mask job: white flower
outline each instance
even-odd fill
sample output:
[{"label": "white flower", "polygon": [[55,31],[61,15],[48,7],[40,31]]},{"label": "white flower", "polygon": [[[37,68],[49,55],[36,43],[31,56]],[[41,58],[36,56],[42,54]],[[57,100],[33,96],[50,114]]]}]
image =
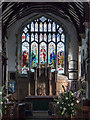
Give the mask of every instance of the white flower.
[{"label": "white flower", "polygon": [[67,105],[70,106],[70,104]]},{"label": "white flower", "polygon": [[59,104],[59,102],[56,103]]},{"label": "white flower", "polygon": [[62,107],[59,108],[62,109]]},{"label": "white flower", "polygon": [[1,106],[3,103],[4,102],[1,102]]},{"label": "white flower", "polygon": [[79,103],[79,100],[77,100],[77,103]]},{"label": "white flower", "polygon": [[2,92],[0,92],[0,95],[2,95]]},{"label": "white flower", "polygon": [[74,112],[74,110],[71,111]]},{"label": "white flower", "polygon": [[73,92],[72,95],[74,95]]},{"label": "white flower", "polygon": [[68,97],[66,97],[66,100],[68,100]]},{"label": "white flower", "polygon": [[63,109],[64,110],[66,110],[65,106]]},{"label": "white flower", "polygon": [[72,106],[75,104],[71,103],[71,107]]},{"label": "white flower", "polygon": [[6,109],[6,106],[5,107]]},{"label": "white flower", "polygon": [[62,104],[64,103],[63,101]]}]

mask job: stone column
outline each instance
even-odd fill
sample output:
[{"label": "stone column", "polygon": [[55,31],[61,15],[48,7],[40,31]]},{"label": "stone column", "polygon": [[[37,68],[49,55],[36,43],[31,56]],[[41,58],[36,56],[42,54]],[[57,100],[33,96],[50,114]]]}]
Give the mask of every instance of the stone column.
[{"label": "stone column", "polygon": [[31,94],[30,87],[31,89],[30,84],[30,75],[31,71],[28,71],[28,93],[29,97]]},{"label": "stone column", "polygon": [[55,72],[55,77],[56,89],[56,95],[58,95],[58,87],[57,76],[58,71],[56,69]]},{"label": "stone column", "polygon": [[86,59],[85,63],[86,71],[85,70],[86,75],[85,73],[86,87],[86,99],[90,100],[90,22],[84,22],[85,30],[85,39],[87,48],[86,49],[87,55],[85,61]]},{"label": "stone column", "polygon": [[48,67],[48,72],[49,84],[49,95],[52,96],[52,87],[51,74],[51,67]]},{"label": "stone column", "polygon": [[34,74],[35,86],[35,96],[37,96],[37,68],[35,66],[34,71],[35,69],[34,73],[35,75]]}]

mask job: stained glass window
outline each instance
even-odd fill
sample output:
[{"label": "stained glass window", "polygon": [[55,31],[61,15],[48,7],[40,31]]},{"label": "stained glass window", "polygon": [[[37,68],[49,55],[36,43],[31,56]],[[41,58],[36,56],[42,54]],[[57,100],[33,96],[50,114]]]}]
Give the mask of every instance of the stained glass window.
[{"label": "stained glass window", "polygon": [[22,42],[25,41],[25,34],[23,32],[22,37]]},{"label": "stained glass window", "polygon": [[60,34],[57,34],[57,42],[61,41],[60,40]]},{"label": "stained glass window", "polygon": [[63,33],[61,36],[61,41],[64,42],[65,42],[65,35]]},{"label": "stained glass window", "polygon": [[56,57],[55,56],[55,43],[51,42],[50,44],[49,42],[48,49],[48,63],[52,66],[50,67],[55,68]]},{"label": "stained glass window", "polygon": [[31,31],[34,31],[34,24],[35,23],[31,22]]},{"label": "stained glass window", "polygon": [[48,19],[43,16],[39,19],[43,22],[46,22],[44,21]]},{"label": "stained glass window", "polygon": [[60,33],[64,32],[63,31],[61,27],[60,27],[58,31]]},{"label": "stained glass window", "polygon": [[40,43],[43,39],[43,36],[41,32],[40,35]]},{"label": "stained glass window", "polygon": [[47,36],[45,32],[44,37],[44,41],[47,41]]},{"label": "stained glass window", "polygon": [[43,29],[43,25],[41,21],[40,23],[40,30],[42,33]]},{"label": "stained glass window", "polygon": [[28,42],[24,42],[23,44],[22,42],[22,72],[23,74],[27,74],[27,72],[29,69],[29,46]]},{"label": "stained glass window", "polygon": [[55,34],[53,34],[52,37],[52,41],[56,42],[55,41]]},{"label": "stained glass window", "polygon": [[25,33],[29,32],[28,31],[27,27],[25,27],[24,30]]},{"label": "stained glass window", "polygon": [[65,72],[65,34],[63,28],[55,22],[54,21],[43,16],[41,17],[36,19],[32,21],[25,27],[24,26],[23,32],[21,36],[22,40],[21,39],[22,47],[22,72],[23,74],[27,74],[27,72],[29,69],[29,67],[31,71],[34,71],[34,67],[36,67],[42,64],[49,64],[46,66],[50,65],[52,69],[51,70],[52,72],[56,70],[54,69],[57,69],[59,74],[64,74]]},{"label": "stained glass window", "polygon": [[38,44],[35,42],[34,41],[31,45],[31,68],[36,67],[38,63]]},{"label": "stained glass window", "polygon": [[40,56],[40,64],[45,64],[47,61],[47,49],[45,41],[44,43],[43,41],[40,45],[40,52],[39,50]]},{"label": "stained glass window", "polygon": [[45,21],[44,26],[44,32],[48,31],[47,30],[47,25]]},{"label": "stained glass window", "polygon": [[48,31],[51,32],[51,23],[49,21],[48,27]]},{"label": "stained glass window", "polygon": [[35,31],[38,31],[38,23],[36,21],[35,26]]},{"label": "stained glass window", "polygon": [[55,29],[56,25],[55,22],[53,22],[52,27],[52,31],[55,32],[57,30]]},{"label": "stained glass window", "polygon": [[29,33],[27,33],[25,37],[26,37],[26,41],[30,42],[29,41]]},{"label": "stained glass window", "polygon": [[61,42],[60,41],[57,45],[57,63],[58,69],[57,67],[58,73],[63,74],[61,73],[65,73],[64,72],[65,67],[64,69],[65,61],[65,51],[64,44]]},{"label": "stained glass window", "polygon": [[48,42],[52,41],[51,40],[51,34],[49,32],[48,38]]},{"label": "stained glass window", "polygon": [[34,41],[34,34],[32,32],[31,37],[31,42]]},{"label": "stained glass window", "polygon": [[38,34],[36,32],[35,37],[35,41],[39,42],[38,41]]}]

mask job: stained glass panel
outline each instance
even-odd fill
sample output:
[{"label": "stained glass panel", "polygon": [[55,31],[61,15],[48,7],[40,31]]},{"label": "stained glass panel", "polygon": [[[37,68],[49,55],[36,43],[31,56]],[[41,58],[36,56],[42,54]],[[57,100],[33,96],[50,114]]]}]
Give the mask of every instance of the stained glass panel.
[{"label": "stained glass panel", "polygon": [[51,40],[51,34],[49,32],[48,38],[48,42],[52,41]]},{"label": "stained glass panel", "polygon": [[60,40],[60,34],[57,34],[57,42],[61,41]]},{"label": "stained glass panel", "polygon": [[57,66],[58,68],[57,69],[59,74],[63,74],[64,73],[65,59],[65,53],[64,44],[61,42],[59,42],[57,46]]},{"label": "stained glass panel", "polygon": [[48,31],[51,32],[51,23],[49,21],[48,27]]},{"label": "stained glass panel", "polygon": [[55,68],[55,43],[51,42],[50,44],[49,42],[48,49],[48,63],[52,66],[50,67]]},{"label": "stained glass panel", "polygon": [[31,42],[34,41],[34,34],[32,32],[31,37]]},{"label": "stained glass panel", "polygon": [[31,22],[31,30],[33,33],[34,29],[34,22]]},{"label": "stained glass panel", "polygon": [[52,39],[55,43],[55,34],[52,35]]},{"label": "stained glass panel", "polygon": [[26,41],[30,42],[29,41],[29,33],[27,33],[25,37],[26,37]]},{"label": "stained glass panel", "polygon": [[57,25],[57,30],[59,27],[59,25]]},{"label": "stained glass panel", "polygon": [[40,23],[40,30],[42,33],[43,29],[43,25],[41,21]]},{"label": "stained glass panel", "polygon": [[40,45],[40,57],[39,61],[40,59],[40,64],[45,64],[47,61],[47,49],[45,41],[44,43],[43,41]]},{"label": "stained glass panel", "polygon": [[36,32],[35,37],[35,41],[39,42],[38,41],[38,34]]},{"label": "stained glass panel", "polygon": [[60,27],[58,31],[60,34],[63,32],[62,28]]},{"label": "stained glass panel", "polygon": [[38,29],[38,23],[36,21],[35,26],[35,30],[37,33]]},{"label": "stained glass panel", "polygon": [[47,36],[45,32],[44,35],[44,41],[47,41]]},{"label": "stained glass panel", "polygon": [[56,26],[55,22],[53,22],[52,27],[52,31],[55,32],[56,30]]},{"label": "stained glass panel", "polygon": [[26,26],[23,31],[26,33],[28,32],[28,30]]},{"label": "stained glass panel", "polygon": [[43,22],[46,20],[48,20],[43,16],[39,19]]},{"label": "stained glass panel", "polygon": [[29,24],[28,23],[27,28],[30,28]]},{"label": "stained glass panel", "polygon": [[44,32],[48,31],[47,30],[47,25],[45,21],[44,26]]},{"label": "stained glass panel", "polygon": [[31,68],[36,67],[38,63],[38,44],[35,42],[34,41],[31,45]]},{"label": "stained glass panel", "polygon": [[43,36],[41,32],[40,35],[40,43],[43,39]]},{"label": "stained glass panel", "polygon": [[63,34],[61,34],[61,41],[64,42],[65,42],[65,35]]},{"label": "stained glass panel", "polygon": [[25,34],[23,32],[22,37],[22,42],[25,41]]},{"label": "stained glass panel", "polygon": [[27,72],[29,69],[29,46],[28,42],[24,42],[23,44],[22,42],[22,61],[23,59],[22,64],[22,74],[27,74]]}]

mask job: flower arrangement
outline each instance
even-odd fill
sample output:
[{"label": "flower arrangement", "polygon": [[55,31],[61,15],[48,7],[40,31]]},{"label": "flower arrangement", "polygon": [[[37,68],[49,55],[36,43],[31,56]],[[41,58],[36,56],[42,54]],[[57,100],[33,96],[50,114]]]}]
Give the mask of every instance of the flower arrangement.
[{"label": "flower arrangement", "polygon": [[84,90],[82,89],[81,89],[77,91],[76,92],[71,89],[69,85],[67,85],[67,89],[65,91],[65,88],[62,84],[62,87],[64,91],[62,94],[60,91],[59,96],[56,100],[55,98],[56,103],[57,101],[56,106],[56,113],[66,117],[67,119],[70,115],[75,116],[77,114],[77,110],[81,108],[78,104],[80,101],[81,97],[83,94]]},{"label": "flower arrangement", "polygon": [[0,89],[0,114],[1,118],[3,113],[4,115],[6,112],[7,104],[6,104],[8,99],[5,97],[5,86],[2,86]]}]

